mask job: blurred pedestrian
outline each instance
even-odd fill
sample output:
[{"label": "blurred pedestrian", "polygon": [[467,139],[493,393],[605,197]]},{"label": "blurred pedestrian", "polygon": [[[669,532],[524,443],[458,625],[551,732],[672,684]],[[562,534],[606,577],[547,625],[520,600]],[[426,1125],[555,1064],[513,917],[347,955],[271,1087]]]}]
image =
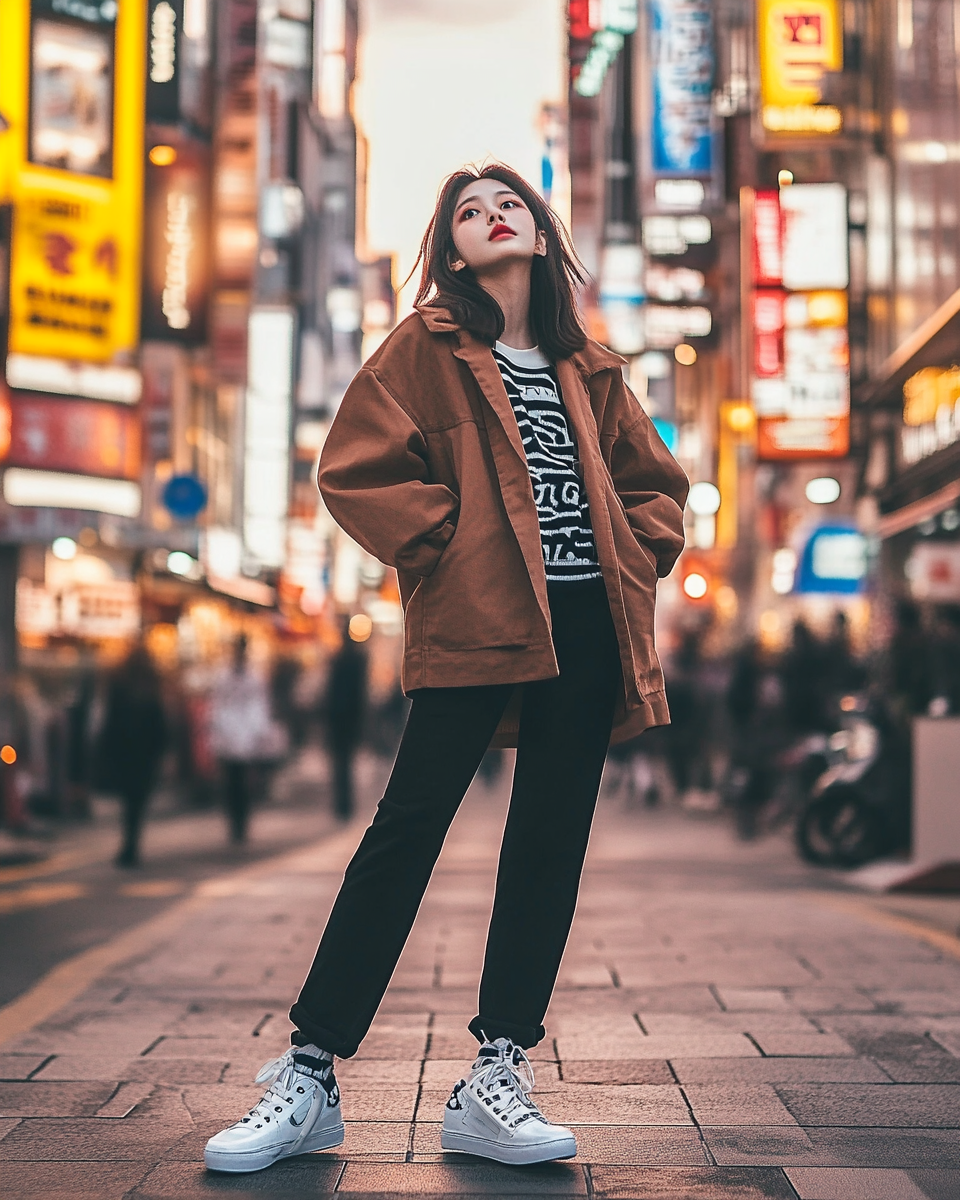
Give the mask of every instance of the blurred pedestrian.
[{"label": "blurred pedestrian", "polygon": [[362,738],[367,701],[368,663],[365,647],[352,636],[349,623],[345,621],[341,646],[331,660],[325,697],[326,739],[332,767],[334,813],[342,820],[350,819],[354,810],[354,760]]},{"label": "blurred pedestrian", "polygon": [[827,701],[831,678],[826,649],[801,617],[794,622],[791,645],[783,658],[781,672],[787,721],[793,733],[798,734],[829,730],[831,724]]},{"label": "blurred pedestrian", "polygon": [[934,640],[923,627],[919,608],[913,602],[901,601],[897,606],[895,627],[887,652],[887,682],[897,708],[905,718],[925,713],[934,694],[937,671],[934,666]]},{"label": "blurred pedestrian", "polygon": [[866,683],[867,674],[863,666],[858,660],[853,647],[848,616],[842,609],[838,609],[834,615],[831,631],[824,648],[825,687],[830,708],[827,715],[832,716],[842,696],[860,692]]},{"label": "blurred pedestrian", "polygon": [[749,639],[735,653],[725,700],[730,727],[728,771],[724,784],[725,801],[732,809],[737,832],[745,840],[758,834],[761,813],[773,794],[779,774],[778,759],[789,739],[784,710],[784,693],[779,666],[774,656],[766,653],[757,639]]},{"label": "blurred pedestrian", "polygon": [[287,731],[291,747],[302,748],[306,738],[306,727],[304,711],[298,703],[298,691],[303,672],[303,665],[299,659],[289,653],[280,654],[274,664],[270,679],[270,691],[272,714]]},{"label": "blurred pedestrian", "polygon": [[480,1044],[479,1057],[445,1106],[440,1145],[509,1163],[546,1161],[576,1154],[574,1134],[548,1122],[528,1095],[534,1081],[526,1051],[546,1035],[542,1024],[570,928],[606,751],[614,728],[624,738],[669,720],[654,645],[656,578],[669,572],[682,548],[686,478],[624,382],[621,359],[587,338],[578,320],[574,290],[585,282],[555,217],[535,189],[502,164],[458,172],[445,182],[423,245],[423,274],[416,309],[385,341],[346,391],[321,454],[319,481],[327,509],[353,539],[397,571],[406,612],[404,683],[413,703],[385,796],[347,871],[306,983],[292,1011],[294,1046],[260,1075],[273,1083],[253,1113],[208,1141],[204,1159],[212,1169],[254,1171],[286,1156],[340,1144],[344,1135],[332,1059],[355,1054],[373,1019],[410,931],[447,830],[513,696],[520,691],[516,765],[479,995],[479,1013],[468,1025]]},{"label": "blurred pedestrian", "polygon": [[925,711],[931,715],[957,715],[960,711],[960,608],[952,604],[938,607],[934,618],[931,640],[930,698]]},{"label": "blurred pedestrian", "polygon": [[680,644],[666,673],[666,691],[670,707],[671,721],[663,733],[668,765],[678,797],[682,800],[697,802],[710,783],[708,724],[709,713],[704,693],[701,635],[699,631],[689,630],[682,635]]},{"label": "blurred pedestrian", "polygon": [[91,719],[96,689],[94,671],[85,669],[76,681],[75,689],[65,705],[65,724],[64,787],[67,812],[74,818],[87,819],[91,816],[90,800],[91,768],[90,758],[92,741],[91,732]]},{"label": "blurred pedestrian", "polygon": [[248,662],[248,641],[243,633],[234,642],[232,667],[217,678],[211,696],[210,713],[212,749],[220,763],[231,842],[238,845],[246,842],[253,789],[264,764],[283,758],[287,745],[283,729],[272,719],[267,684]]},{"label": "blurred pedestrian", "polygon": [[28,832],[29,820],[24,798],[24,786],[27,782],[30,753],[29,717],[23,695],[23,680],[10,673],[0,673],[0,768],[0,829],[23,834]]},{"label": "blurred pedestrian", "polygon": [[140,841],[149,799],[157,781],[158,771],[169,741],[169,729],[163,702],[160,676],[146,647],[139,643],[108,680],[104,715],[98,741],[98,782],[104,790],[118,793],[122,806],[122,844],[115,860],[118,867],[131,868],[140,866]]}]

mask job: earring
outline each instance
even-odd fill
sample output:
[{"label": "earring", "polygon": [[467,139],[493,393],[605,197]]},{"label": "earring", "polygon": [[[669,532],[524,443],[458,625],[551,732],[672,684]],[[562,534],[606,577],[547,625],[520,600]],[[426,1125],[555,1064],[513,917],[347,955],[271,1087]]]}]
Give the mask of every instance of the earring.
[{"label": "earring", "polygon": [[465,268],[466,264],[463,260],[459,259],[450,264],[452,271],[458,272]]}]

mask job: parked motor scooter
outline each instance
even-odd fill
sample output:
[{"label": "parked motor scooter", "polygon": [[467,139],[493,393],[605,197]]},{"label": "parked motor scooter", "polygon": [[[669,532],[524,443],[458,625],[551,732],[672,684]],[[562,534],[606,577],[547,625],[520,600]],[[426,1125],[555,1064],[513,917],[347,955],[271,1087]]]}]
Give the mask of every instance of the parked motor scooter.
[{"label": "parked motor scooter", "polygon": [[851,868],[908,846],[910,834],[910,810],[911,750],[909,732],[895,719],[881,699],[865,696],[846,696],[841,699],[841,727],[827,738],[827,767],[812,785],[808,799],[799,812],[795,830],[796,843],[802,858],[817,865]]}]

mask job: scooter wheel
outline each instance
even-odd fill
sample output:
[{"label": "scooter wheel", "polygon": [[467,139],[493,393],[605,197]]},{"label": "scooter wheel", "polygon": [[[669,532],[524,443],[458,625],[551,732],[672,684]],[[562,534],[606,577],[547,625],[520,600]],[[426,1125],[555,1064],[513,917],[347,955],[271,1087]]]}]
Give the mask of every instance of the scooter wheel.
[{"label": "scooter wheel", "polygon": [[800,814],[795,831],[798,851],[805,860],[815,865],[851,868],[865,863],[881,855],[886,847],[886,832],[882,815],[855,786],[848,784],[834,784],[809,803]]}]

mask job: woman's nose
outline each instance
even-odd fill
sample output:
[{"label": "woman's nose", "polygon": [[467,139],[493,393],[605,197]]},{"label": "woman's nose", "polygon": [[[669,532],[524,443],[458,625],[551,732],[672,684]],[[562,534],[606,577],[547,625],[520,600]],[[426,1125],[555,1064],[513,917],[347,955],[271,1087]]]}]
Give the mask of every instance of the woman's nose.
[{"label": "woman's nose", "polygon": [[499,212],[494,212],[496,213],[491,213],[487,221],[492,224],[496,223],[499,221],[505,221],[505,218],[503,214]]}]

